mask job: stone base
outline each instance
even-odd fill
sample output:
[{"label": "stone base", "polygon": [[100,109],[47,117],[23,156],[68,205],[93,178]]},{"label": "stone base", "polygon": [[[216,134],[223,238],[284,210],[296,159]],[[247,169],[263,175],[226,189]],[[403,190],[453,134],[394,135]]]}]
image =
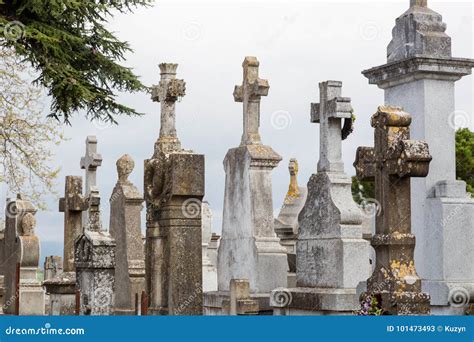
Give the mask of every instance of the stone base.
[{"label": "stone base", "polygon": [[208,264],[207,265],[203,265],[203,292],[217,291],[218,286],[217,285],[218,280],[217,275],[217,270],[215,266]]},{"label": "stone base", "polygon": [[117,309],[116,308],[113,312],[113,315],[118,316],[134,316],[136,315],[135,310]]},{"label": "stone base", "polygon": [[[230,315],[230,293],[225,291],[214,291],[212,292],[205,292],[203,295],[203,315],[211,316],[215,316]],[[250,294],[250,299],[253,300],[258,301],[259,305],[258,315],[272,315],[273,309],[270,305],[270,294]]]},{"label": "stone base", "polygon": [[353,315],[355,311],[359,310],[360,306],[358,298],[356,294],[356,289],[336,289],[314,288],[289,288],[291,289],[280,290],[278,289],[273,291],[271,297],[271,304],[275,311],[274,315],[288,315],[292,316],[307,315]]},{"label": "stone base", "polygon": [[26,283],[20,284],[19,295],[19,315],[37,315],[41,316],[45,315],[45,292],[43,288],[40,283],[36,282],[32,283]]},{"label": "stone base", "polygon": [[76,289],[75,272],[62,272],[52,279],[43,282],[43,285],[46,289],[46,291],[49,295],[49,306],[46,311],[50,315],[75,315],[76,299]]},{"label": "stone base", "polygon": [[434,281],[422,280],[422,286],[423,292],[429,293],[431,296],[431,313],[434,315],[465,315],[470,302],[474,299],[474,283],[454,282]]}]

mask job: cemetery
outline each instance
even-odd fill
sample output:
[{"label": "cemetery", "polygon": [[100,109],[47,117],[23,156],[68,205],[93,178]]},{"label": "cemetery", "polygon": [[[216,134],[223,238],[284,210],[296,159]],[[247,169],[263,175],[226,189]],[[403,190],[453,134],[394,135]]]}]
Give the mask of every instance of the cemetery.
[{"label": "cemetery", "polygon": [[[309,156],[317,167],[308,180],[301,176],[300,158],[285,159],[270,146],[268,131],[261,130],[264,105],[272,101],[272,76],[256,56],[242,56],[242,65],[231,66],[242,73],[242,79],[229,81],[229,96],[242,111],[240,145],[227,146],[220,166],[225,174],[221,213],[216,213],[206,196],[207,187],[215,182],[207,178],[206,151],[190,146],[177,129],[180,101],[192,90],[180,76],[180,68],[172,61],[160,61],[155,84],[150,90],[150,99],[159,109],[159,128],[148,159],[141,160],[125,151],[117,161],[102,153],[101,136],[86,135],[84,151],[69,151],[77,161],[77,172],[60,179],[62,193],[57,198],[54,214],[65,223],[55,230],[64,235],[63,255],[48,255],[40,261],[41,242],[35,217],[41,209],[22,193],[6,200],[4,229],[0,233],[0,287],[1,315],[70,316],[211,316],[246,315],[259,316],[398,315],[473,315],[474,308],[474,199],[467,190],[466,182],[456,177],[455,132],[446,116],[455,111],[455,83],[472,74],[474,59],[453,57],[450,39],[441,15],[430,9],[426,0],[411,0],[407,11],[396,19],[384,64],[360,71],[370,85],[376,85],[383,91],[385,101],[371,111],[371,146],[358,146],[352,165],[343,164],[343,146],[359,134],[355,126],[354,99],[346,88],[346,80],[311,79],[314,88],[319,90],[303,115],[305,122],[319,132],[319,154]],[[370,182],[374,189],[373,205],[355,200],[351,175],[347,171],[349,166],[358,182]],[[284,198],[277,198],[272,189],[276,168],[284,168],[288,190]],[[105,165],[116,168],[115,186],[108,189],[96,178]],[[144,180],[140,189],[129,177],[137,173]],[[222,229],[212,229],[215,214],[222,218]],[[105,194],[109,194],[110,213],[104,217]],[[132,133],[123,139],[132,144],[135,138]],[[282,202],[283,206],[275,213],[273,204]],[[136,165],[143,165],[143,174],[137,171]],[[374,210],[374,215],[367,216],[366,210]],[[36,277],[41,269],[44,278]]]}]

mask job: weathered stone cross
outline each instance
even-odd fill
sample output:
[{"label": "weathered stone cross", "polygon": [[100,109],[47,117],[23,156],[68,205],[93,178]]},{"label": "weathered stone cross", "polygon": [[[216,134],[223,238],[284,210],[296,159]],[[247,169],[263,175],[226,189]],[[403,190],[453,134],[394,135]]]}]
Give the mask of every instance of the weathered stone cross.
[{"label": "weathered stone cross", "polygon": [[241,145],[261,144],[261,139],[259,134],[260,116],[260,106],[261,96],[268,96],[269,85],[267,80],[260,79],[258,74],[259,68],[259,62],[256,57],[246,57],[242,65],[243,67],[243,84],[240,86],[235,86],[233,95],[236,102],[243,102],[243,132]]},{"label": "weathered stone cross", "polygon": [[177,140],[176,126],[176,119],[175,104],[177,100],[185,95],[185,84],[184,80],[176,79],[176,71],[179,64],[163,63],[159,65],[161,78],[159,84],[152,87],[152,95],[151,97],[153,101],[161,103],[161,116],[160,139],[168,139]]},{"label": "weathered stone cross", "polygon": [[86,170],[85,196],[88,196],[92,187],[97,185],[96,176],[97,169],[102,163],[102,155],[97,153],[97,138],[94,136],[88,136],[86,140],[86,152],[85,156],[81,158],[80,164],[81,168]]},{"label": "weathered stone cross", "polygon": [[[86,152],[85,156],[81,158],[80,164],[81,168],[86,170],[85,181],[85,192],[84,196],[87,198],[89,196],[91,188],[97,185],[97,181],[96,177],[97,169],[102,163],[102,155],[97,153],[97,140],[96,136],[88,136],[86,140]],[[88,220],[88,211],[84,211],[82,214],[83,224],[87,224]]]},{"label": "weathered stone cross", "polygon": [[429,296],[421,292],[421,282],[417,275],[414,264],[415,237],[411,231],[410,177],[426,177],[431,159],[427,143],[423,141],[409,140],[411,116],[399,107],[378,107],[377,113],[371,118],[371,124],[375,129],[375,148],[359,147],[356,156],[355,166],[358,179],[363,180],[375,180],[376,199],[381,207],[381,213],[377,218],[376,233],[372,240],[372,245],[376,251],[376,265],[374,273],[368,281],[368,291],[381,296],[382,309],[389,314],[420,314],[429,312]]},{"label": "weathered stone cross", "polygon": [[59,211],[64,213],[64,251],[63,272],[74,272],[75,269],[74,264],[74,244],[75,240],[82,232],[82,212],[86,210],[87,206],[83,196],[82,195],[82,178],[77,176],[66,176],[65,187],[65,194],[63,198],[60,198],[59,205]]},{"label": "weathered stone cross", "polygon": [[422,7],[426,7],[428,6],[427,1],[428,0],[410,0],[410,7],[417,6]]},{"label": "weathered stone cross", "polygon": [[327,81],[319,84],[320,92],[320,103],[315,103],[311,104],[311,122],[316,123],[320,123],[320,156],[318,164],[318,172],[344,172],[344,165],[342,161],[342,140],[341,123],[342,119],[351,119],[352,113],[351,98],[341,97],[342,82],[336,81]]}]

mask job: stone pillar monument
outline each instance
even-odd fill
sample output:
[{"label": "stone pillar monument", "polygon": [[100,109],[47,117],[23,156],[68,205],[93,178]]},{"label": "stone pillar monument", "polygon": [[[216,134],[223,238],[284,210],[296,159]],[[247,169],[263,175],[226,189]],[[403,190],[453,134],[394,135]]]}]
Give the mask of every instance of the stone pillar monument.
[{"label": "stone pillar monument", "polygon": [[128,179],[135,166],[133,159],[128,155],[124,155],[116,163],[118,175],[118,180],[110,198],[110,233],[116,242],[115,265],[115,315],[133,315],[135,308],[135,295],[141,296],[142,291],[145,291],[145,259],[144,246],[142,242],[141,223],[141,216],[142,204],[144,200],[142,195],[138,190]]},{"label": "stone pillar monument", "polygon": [[[14,314],[16,311],[17,297],[19,306],[18,311],[20,315],[45,315],[45,292],[37,278],[40,250],[39,238],[35,234],[36,220],[34,215],[36,211],[31,201],[23,200],[19,194],[16,200],[11,201],[7,200],[7,210],[5,237],[5,280],[6,292],[4,310],[5,314]],[[19,287],[19,291],[17,292],[16,282],[17,276],[17,263],[20,263]]]},{"label": "stone pillar monument", "polygon": [[86,201],[82,195],[82,177],[76,176],[66,176],[65,181],[65,192],[64,197],[59,200],[59,211],[64,213],[64,230],[63,271],[58,273],[51,279],[45,278],[43,285],[50,296],[50,306],[47,311],[53,315],[75,315],[76,277],[74,261],[74,241],[82,232],[82,212],[87,209],[87,205]]},{"label": "stone pillar monument", "polygon": [[274,226],[271,172],[282,159],[271,147],[262,144],[259,132],[261,97],[268,94],[269,86],[268,81],[258,78],[259,62],[255,57],[246,57],[243,63],[243,85],[234,87],[234,101],[243,103],[243,133],[240,146],[229,150],[224,161],[224,167],[226,174],[222,236],[218,253],[218,291],[206,297],[206,305],[217,314],[223,309],[221,313],[228,314],[228,310],[223,308],[223,302],[228,300],[229,286],[232,279],[247,279],[250,285],[250,295],[261,299],[259,307],[261,311],[269,310],[269,293],[274,288],[287,285],[287,272],[288,268],[286,252],[275,233]]},{"label": "stone pillar monument", "polygon": [[212,213],[208,202],[203,200],[202,205],[201,213],[202,217],[202,262],[203,284],[203,292],[216,291],[217,289],[217,269],[216,264],[212,263],[209,257],[208,251],[209,243],[211,242],[212,232]]},{"label": "stone pillar monument", "polygon": [[148,313],[152,315],[202,315],[202,251],[201,228],[201,201],[204,195],[204,156],[182,149],[175,128],[175,102],[185,95],[185,82],[176,78],[177,64],[164,63],[159,65],[161,72],[161,79],[159,85],[153,87],[152,100],[161,103],[161,124],[159,137],[155,144],[154,154],[151,159],[145,160],[144,191],[147,209],[146,238],[146,284],[148,296],[150,300]]},{"label": "stone pillar monument", "polygon": [[102,230],[100,214],[100,197],[98,189],[93,186],[87,200],[89,209],[88,218],[90,219],[84,228],[84,232],[75,240],[74,258],[76,271],[76,277],[77,281],[76,288],[80,293],[80,315],[110,315],[113,313],[114,301],[115,259],[115,242],[108,232]]},{"label": "stone pillar monument", "polygon": [[415,238],[411,231],[410,177],[424,177],[428,174],[431,157],[426,142],[419,140],[410,140],[410,132],[411,116],[398,107],[379,107],[377,113],[372,116],[371,123],[375,130],[374,137],[375,147],[358,147],[355,164],[357,176],[360,180],[375,180],[375,186],[376,200],[380,203],[381,211],[376,220],[376,233],[373,237],[371,243],[376,252],[376,261],[375,270],[367,282],[367,295],[375,296],[384,315],[421,315],[430,313],[430,296],[421,290],[421,281],[416,272],[414,260]]},{"label": "stone pillar monument", "polygon": [[370,69],[363,72],[371,84],[375,84],[384,89],[386,105],[400,106],[413,115],[412,138],[425,140],[429,144],[433,159],[430,167],[430,171],[426,178],[413,179],[411,197],[413,215],[412,220],[413,232],[417,238],[415,257],[417,269],[423,280],[423,290],[431,294],[432,313],[437,314],[462,314],[464,308],[449,305],[460,294],[473,298],[474,294],[474,262],[465,262],[474,259],[474,200],[467,195],[465,182],[456,180],[455,147],[455,82],[470,74],[474,64],[472,59],[453,58],[451,52],[451,38],[445,33],[446,25],[442,20],[442,16],[427,7],[427,1],[412,1],[410,8],[397,19],[387,51],[387,64]]},{"label": "stone pillar monument", "polygon": [[298,163],[296,159],[292,158],[289,163],[290,182],[288,191],[285,197],[283,205],[278,216],[275,220],[275,231],[280,240],[280,244],[287,249],[287,253],[289,270],[288,275],[288,287],[296,287],[296,246],[297,236],[299,228],[298,217],[305,204],[307,195],[307,188],[298,186],[297,176],[298,172]]},{"label": "stone pillar monument", "polygon": [[297,287],[288,290],[276,289],[272,294],[272,305],[281,313],[288,315],[313,314],[351,314],[359,308],[359,300],[356,294],[356,285],[368,277],[369,254],[368,243],[362,236],[362,215],[351,194],[351,178],[344,173],[344,165],[342,159],[342,142],[344,134],[342,120],[352,122],[352,108],[350,98],[341,97],[342,82],[334,81],[327,81],[319,84],[320,94],[320,103],[312,104],[311,121],[320,124],[320,155],[316,174],[312,175],[308,183],[308,195],[304,207],[299,215],[299,229],[296,247],[296,275]]}]

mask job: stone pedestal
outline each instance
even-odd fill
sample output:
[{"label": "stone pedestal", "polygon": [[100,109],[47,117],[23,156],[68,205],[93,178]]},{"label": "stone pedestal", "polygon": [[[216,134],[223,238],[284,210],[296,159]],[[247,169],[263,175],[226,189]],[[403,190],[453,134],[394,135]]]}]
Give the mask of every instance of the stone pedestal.
[{"label": "stone pedestal", "polygon": [[151,159],[145,161],[144,191],[147,209],[146,257],[147,291],[150,300],[148,314],[153,315],[202,315],[202,250],[201,227],[201,201],[204,195],[204,156],[181,149],[181,145],[176,133],[175,124],[175,101],[185,95],[185,81],[176,79],[176,64],[160,64],[161,74],[160,84],[153,88],[152,99],[161,103],[161,117],[160,136],[155,145],[154,153]]},{"label": "stone pedestal", "polygon": [[388,47],[388,64],[370,69],[363,72],[371,84],[376,84],[385,91],[385,104],[402,107],[413,116],[411,131],[413,139],[423,139],[428,143],[433,157],[427,177],[412,180],[411,202],[413,214],[412,221],[412,229],[417,238],[417,244],[415,252],[416,267],[423,280],[423,289],[430,294],[433,311],[439,314],[458,314],[459,308],[450,306],[450,292],[463,289],[474,296],[474,262],[466,262],[474,259],[474,250],[472,246],[474,242],[474,200],[467,195],[465,182],[456,181],[455,150],[455,82],[470,74],[474,64],[474,59],[453,58],[451,54],[451,38],[445,33],[447,25],[442,22],[442,16],[425,6],[413,6],[397,19],[392,40]]},{"label": "stone pedestal", "polygon": [[100,216],[100,198],[99,193],[96,187],[92,187],[88,198],[89,210],[88,217],[89,221],[85,227],[84,231],[75,241],[75,250],[76,288],[80,294],[80,300],[79,315],[112,315],[114,306],[115,260],[115,242],[108,232],[102,230]]},{"label": "stone pedestal", "polygon": [[[39,238],[35,234],[36,220],[34,216],[36,210],[30,201],[24,200],[20,196],[14,201],[7,200],[7,210],[5,237],[5,276],[6,296],[4,310],[5,314],[13,314],[18,310],[19,315],[45,315],[45,292],[37,278],[40,250]],[[17,263],[20,267],[19,281],[17,293]],[[18,298],[18,308],[16,308],[16,298]]]},{"label": "stone pedestal", "polygon": [[110,198],[110,233],[116,242],[115,265],[115,315],[133,315],[135,311],[135,295],[140,296],[145,289],[145,259],[144,246],[142,242],[141,223],[141,214],[143,197],[136,187],[128,180],[128,176],[134,170],[134,163],[130,156],[124,155],[117,162],[117,169],[119,178]]},{"label": "stone pedestal", "polygon": [[214,265],[209,257],[208,249],[211,241],[212,235],[212,213],[209,206],[208,202],[204,201],[201,208],[202,222],[202,258],[203,288],[203,292],[216,291],[217,289],[217,268],[215,262]]},{"label": "stone pedestal", "polygon": [[288,265],[286,253],[274,231],[271,179],[271,172],[282,158],[269,147],[261,145],[248,145],[232,149],[227,154],[224,162],[226,174],[223,226],[222,236],[218,254],[218,285],[219,291],[229,291],[229,284],[232,279],[248,279],[251,293],[268,293],[276,287],[286,286]]}]

